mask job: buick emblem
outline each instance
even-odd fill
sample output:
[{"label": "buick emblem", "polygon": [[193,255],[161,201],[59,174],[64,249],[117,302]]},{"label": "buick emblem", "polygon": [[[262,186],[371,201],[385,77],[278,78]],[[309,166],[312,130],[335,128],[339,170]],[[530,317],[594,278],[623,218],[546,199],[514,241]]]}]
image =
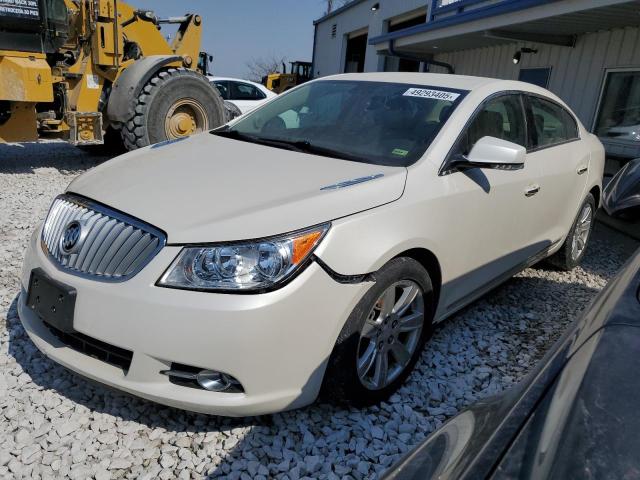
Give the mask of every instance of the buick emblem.
[{"label": "buick emblem", "polygon": [[74,220],[67,225],[62,235],[60,242],[60,247],[63,253],[68,255],[73,253],[77,251],[80,244],[82,233],[82,226],[79,222]]}]

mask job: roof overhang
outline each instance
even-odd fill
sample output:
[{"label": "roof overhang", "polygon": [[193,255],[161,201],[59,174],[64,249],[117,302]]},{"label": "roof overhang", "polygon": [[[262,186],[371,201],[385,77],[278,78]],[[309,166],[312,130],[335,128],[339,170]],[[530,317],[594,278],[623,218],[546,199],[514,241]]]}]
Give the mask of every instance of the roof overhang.
[{"label": "roof overhang", "polygon": [[491,46],[515,42],[543,43],[570,46],[574,44],[576,36],[586,33],[615,28],[640,25],[640,0],[504,0],[483,7],[438,18],[424,24],[369,39],[369,43],[375,45],[379,54],[393,55],[393,50],[397,54],[419,55],[426,58],[437,53]]},{"label": "roof overhang", "polygon": [[331,11],[326,14],[322,17],[318,19],[314,20],[313,24],[316,25],[332,18],[339,15],[344,12],[367,0],[351,0],[341,7]]}]

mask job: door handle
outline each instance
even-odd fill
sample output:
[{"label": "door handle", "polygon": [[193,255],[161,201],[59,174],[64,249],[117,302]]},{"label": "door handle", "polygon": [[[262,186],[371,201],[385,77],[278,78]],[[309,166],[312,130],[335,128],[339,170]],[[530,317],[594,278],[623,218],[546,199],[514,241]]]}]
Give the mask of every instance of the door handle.
[{"label": "door handle", "polygon": [[588,166],[580,166],[579,168],[578,166],[577,173],[579,175],[581,175],[587,172],[588,170]]},{"label": "door handle", "polygon": [[536,184],[537,185],[531,185],[526,188],[524,192],[526,197],[530,197],[536,195],[540,190],[540,186]]}]

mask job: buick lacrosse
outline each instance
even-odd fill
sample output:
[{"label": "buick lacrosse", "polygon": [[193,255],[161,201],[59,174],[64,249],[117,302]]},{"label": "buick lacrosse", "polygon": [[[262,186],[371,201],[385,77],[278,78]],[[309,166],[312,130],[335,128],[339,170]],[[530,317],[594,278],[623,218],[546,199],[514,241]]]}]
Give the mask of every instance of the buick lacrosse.
[{"label": "buick lacrosse", "polygon": [[543,259],[561,269],[573,269],[584,256],[595,212],[600,203],[604,148],[559,98],[539,87],[521,82],[438,74],[378,73],[334,76],[306,83],[215,131],[130,152],[79,176],[52,204],[46,219],[33,235],[24,262],[19,312],[24,327],[37,347],[51,359],[88,378],[153,401],[194,411],[231,416],[263,414],[308,405],[321,393],[332,400],[365,406],[385,399],[406,381],[435,325],[519,271]]}]

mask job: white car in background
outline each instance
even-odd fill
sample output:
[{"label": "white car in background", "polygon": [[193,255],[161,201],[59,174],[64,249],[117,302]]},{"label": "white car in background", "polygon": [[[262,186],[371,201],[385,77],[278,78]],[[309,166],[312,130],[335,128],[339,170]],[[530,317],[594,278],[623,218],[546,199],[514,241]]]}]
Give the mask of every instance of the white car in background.
[{"label": "white car in background", "polygon": [[219,77],[210,76],[208,79],[218,90],[223,100],[231,102],[236,105],[243,114],[249,112],[277,95],[262,85],[254,82],[235,78]]},{"label": "white car in background", "polygon": [[214,131],[140,149],[102,164],[75,179],[53,203],[45,222],[37,228],[26,251],[18,311],[27,334],[48,357],[91,379],[161,403],[195,411],[232,416],[264,414],[308,405],[323,391],[329,399],[365,406],[388,398],[410,374],[433,327],[519,271],[548,257],[556,267],[571,270],[583,259],[601,194],[605,149],[556,95],[528,83],[453,75],[374,73],[342,75],[308,82]]}]

